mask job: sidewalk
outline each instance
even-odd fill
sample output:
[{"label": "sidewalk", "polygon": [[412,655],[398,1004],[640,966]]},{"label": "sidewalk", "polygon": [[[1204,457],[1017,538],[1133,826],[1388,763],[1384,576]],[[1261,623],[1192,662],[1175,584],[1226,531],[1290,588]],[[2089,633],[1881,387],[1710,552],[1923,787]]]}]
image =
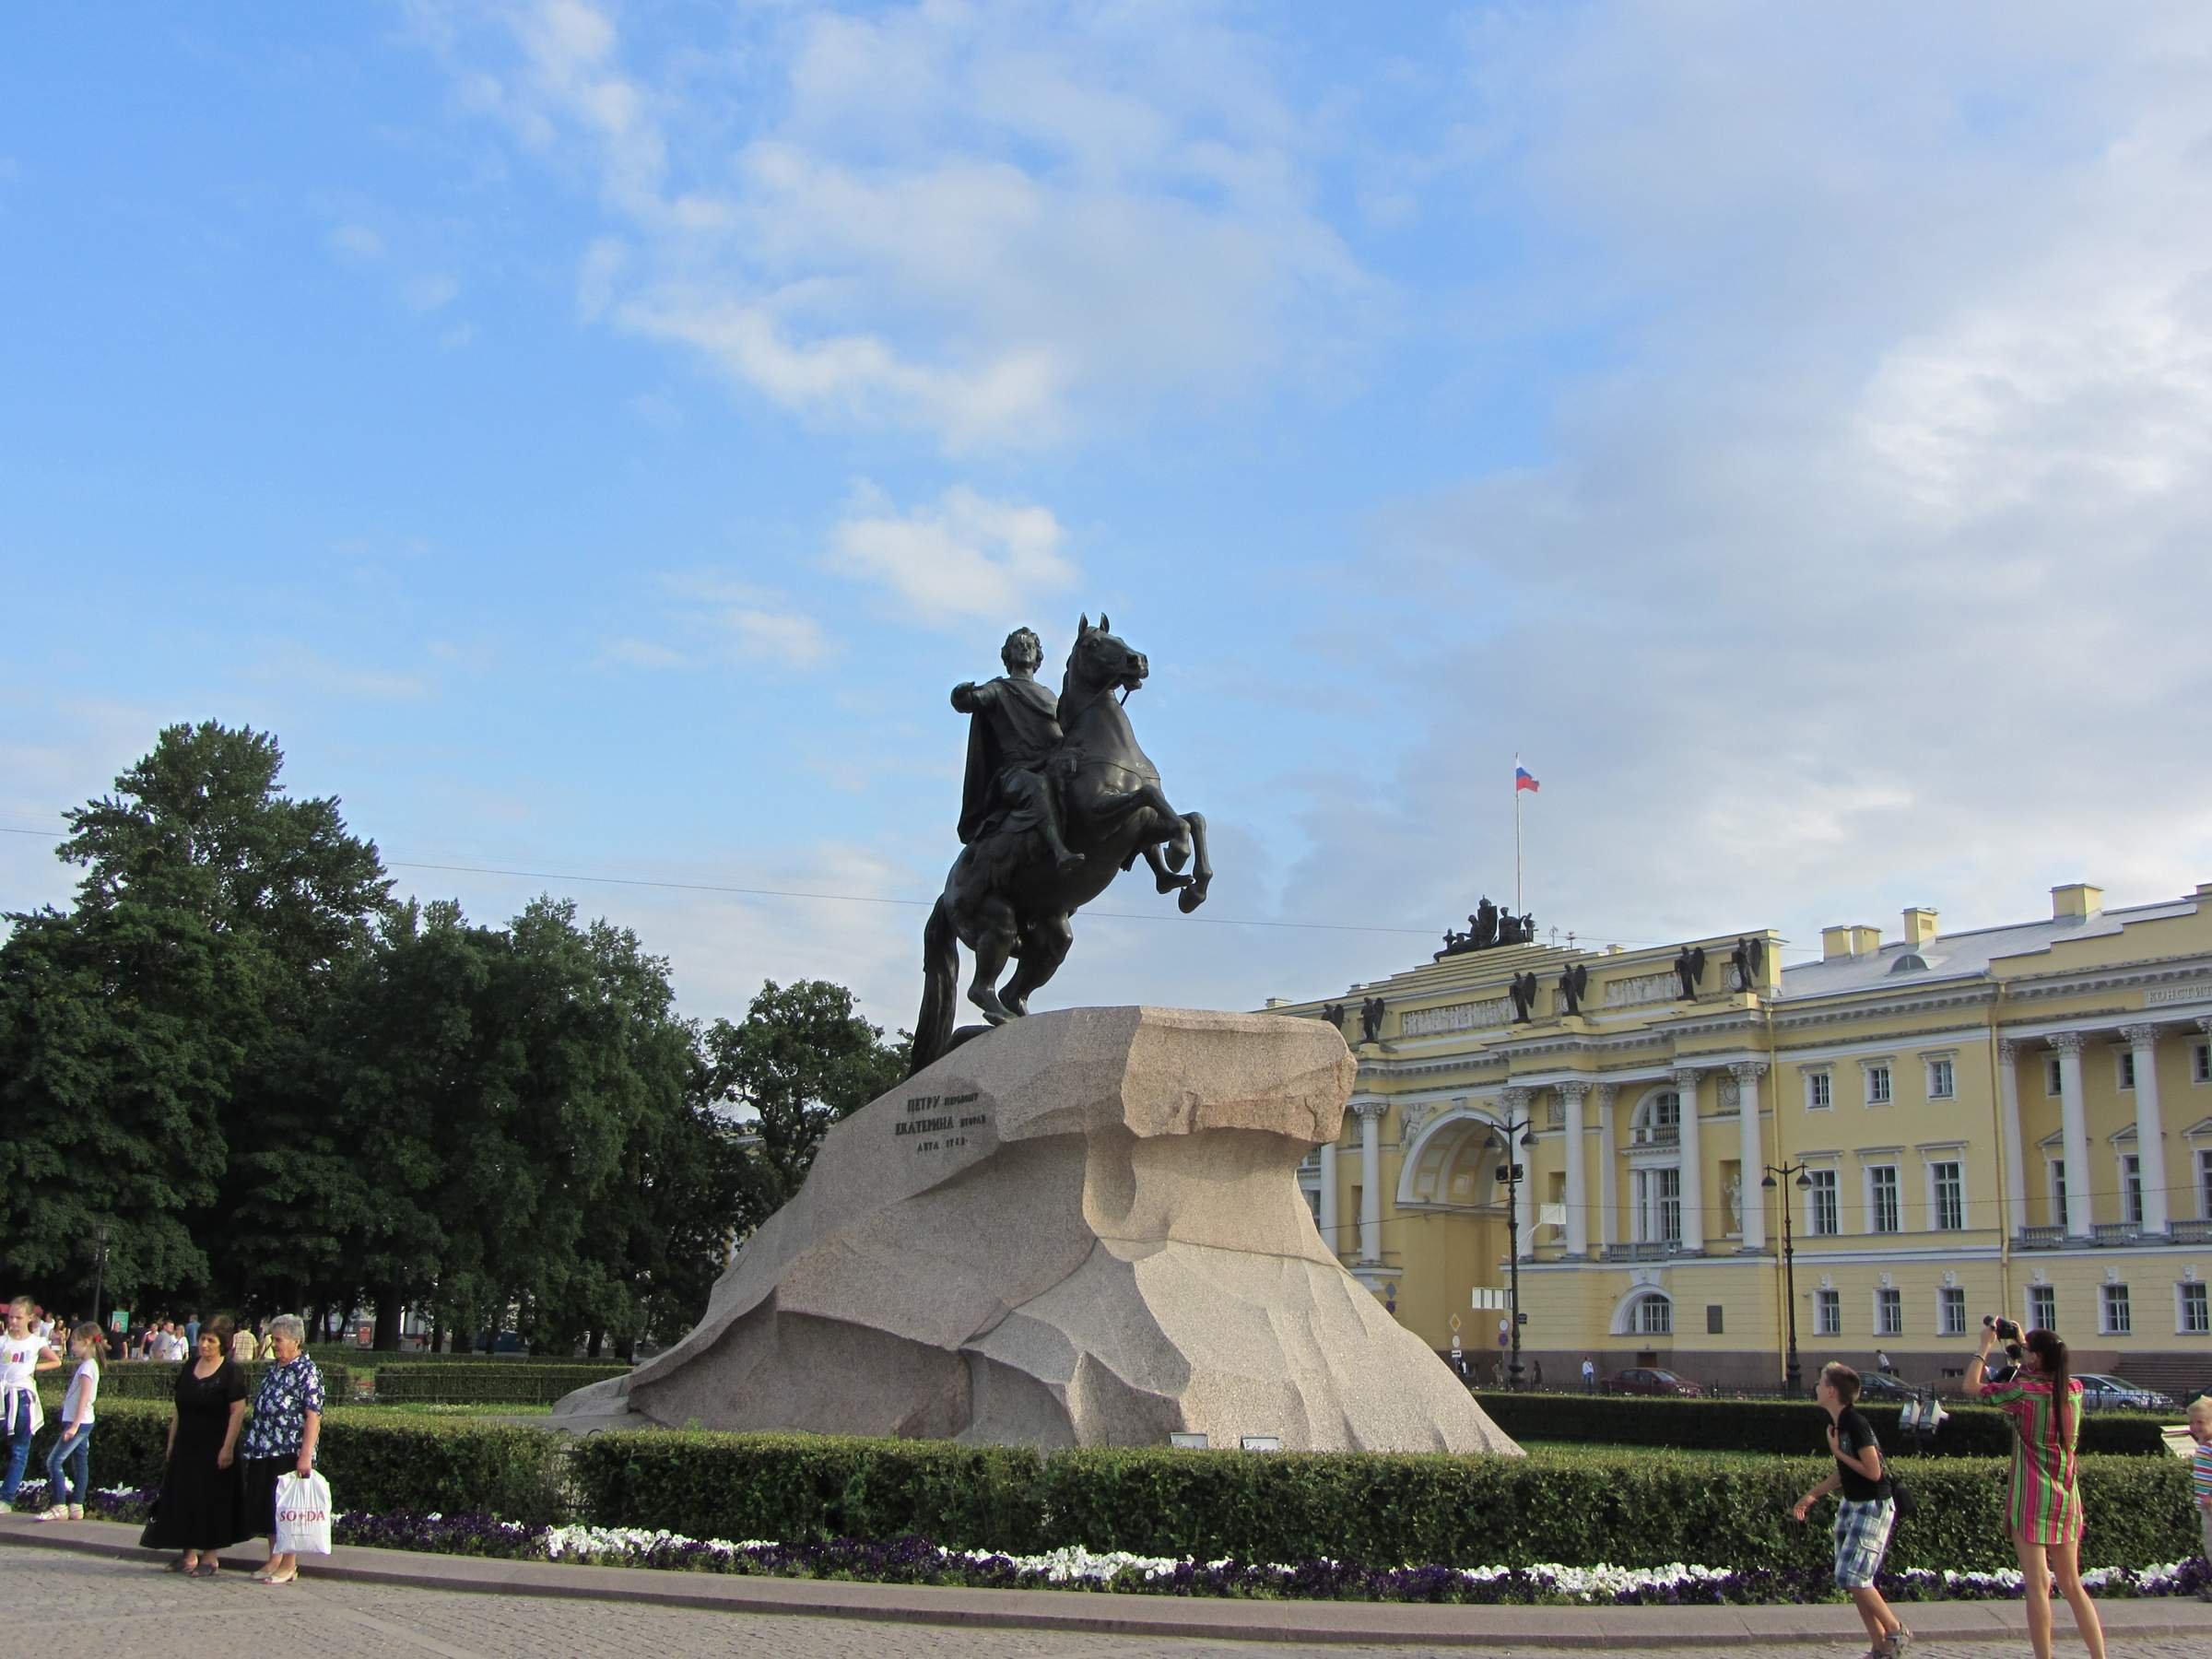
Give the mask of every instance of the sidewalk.
[{"label": "sidewalk", "polygon": [[[777,1579],[490,1559],[340,1546],[327,1559],[311,1559],[307,1571],[318,1580],[483,1594],[722,1611],[1088,1634],[1317,1643],[1414,1644],[1433,1648],[1513,1645],[1560,1648],[1711,1650],[1791,1641],[1863,1641],[1856,1617],[1847,1606],[1721,1607],[1533,1607],[1197,1599],[1071,1592],[1000,1591]],[[135,1546],[136,1527],[107,1523],[39,1523],[0,1515],[0,1545],[147,1562],[159,1559]],[[2025,1641],[2017,1603],[1914,1603],[1900,1609],[1923,1641]],[[2188,1638],[2212,1652],[2212,1605],[2179,1598],[2100,1602],[2106,1630],[2115,1637]],[[223,1554],[224,1568],[250,1569],[263,1558],[258,1545]],[[2061,1635],[2072,1629],[2062,1603],[2054,1608]]]}]

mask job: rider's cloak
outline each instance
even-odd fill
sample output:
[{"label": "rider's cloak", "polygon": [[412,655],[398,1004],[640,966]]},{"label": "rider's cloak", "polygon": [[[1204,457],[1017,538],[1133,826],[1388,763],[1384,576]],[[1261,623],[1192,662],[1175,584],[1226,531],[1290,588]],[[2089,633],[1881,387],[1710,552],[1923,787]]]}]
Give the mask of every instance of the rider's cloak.
[{"label": "rider's cloak", "polygon": [[1005,676],[975,687],[976,709],[971,714],[959,833],[961,843],[971,843],[1003,803],[995,782],[1007,768],[1031,769],[1041,766],[1062,741],[1055,693],[1038,681]]}]

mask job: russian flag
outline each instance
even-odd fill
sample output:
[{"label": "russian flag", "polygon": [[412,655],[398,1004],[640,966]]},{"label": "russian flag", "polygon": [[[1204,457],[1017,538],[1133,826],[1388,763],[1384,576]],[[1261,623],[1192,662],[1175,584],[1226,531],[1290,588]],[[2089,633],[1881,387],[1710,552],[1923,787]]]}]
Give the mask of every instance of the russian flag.
[{"label": "russian flag", "polygon": [[1540,792],[1540,783],[1525,768],[1516,764],[1514,786],[1516,793],[1523,791],[1533,793]]}]

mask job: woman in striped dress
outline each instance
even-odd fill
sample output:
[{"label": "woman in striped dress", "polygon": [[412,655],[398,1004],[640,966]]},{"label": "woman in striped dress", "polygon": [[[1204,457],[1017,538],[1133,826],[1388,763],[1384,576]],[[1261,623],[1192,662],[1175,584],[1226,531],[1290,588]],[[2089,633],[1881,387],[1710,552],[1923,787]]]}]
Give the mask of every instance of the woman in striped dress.
[{"label": "woman in striped dress", "polygon": [[2105,1659],[2106,1648],[2097,1608],[2081,1582],[2078,1555],[2084,1518],[2077,1486],[2076,1448],[2081,1408],[2082,1384],[2070,1375],[2067,1346],[2053,1331],[2038,1329],[2026,1334],[2024,1362],[2014,1377],[2005,1382],[1984,1382],[1984,1365],[1999,1336],[1996,1327],[1984,1324],[1980,1350],[1966,1371],[1966,1392],[1999,1407],[2011,1418],[2016,1441],[2009,1484],[2007,1523],[2023,1576],[2029,1631],[2035,1659],[2052,1659],[2053,1624],[2049,1590],[2053,1578],[2073,1611],[2077,1630],[2093,1659]]}]

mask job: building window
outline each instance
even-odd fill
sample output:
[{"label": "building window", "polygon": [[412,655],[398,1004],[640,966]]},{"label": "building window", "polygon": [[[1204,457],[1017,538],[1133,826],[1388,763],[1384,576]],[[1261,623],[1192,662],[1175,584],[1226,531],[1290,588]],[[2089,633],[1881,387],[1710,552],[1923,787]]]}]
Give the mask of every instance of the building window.
[{"label": "building window", "polygon": [[1927,1093],[1930,1100],[1955,1098],[1954,1063],[1949,1057],[1931,1059],[1927,1064]]},{"label": "building window", "polygon": [[1931,1166],[1933,1184],[1933,1226],[1938,1230],[1963,1230],[1965,1227],[1962,1163],[1956,1161],[1938,1161]]},{"label": "building window", "polygon": [[2136,1086],[2136,1056],[2133,1048],[2119,1050],[2116,1054],[2117,1067],[2117,1088],[2123,1091],[2133,1090]]},{"label": "building window", "polygon": [[1814,1294],[1815,1319],[1814,1324],[1815,1335],[1830,1336],[1841,1335],[1841,1292],[1831,1289],[1818,1289]]},{"label": "building window", "polygon": [[2045,1079],[2045,1090],[2047,1097],[2055,1098],[2061,1096],[2063,1089],[2063,1074],[2060,1059],[2054,1055],[2046,1057],[2044,1072]]},{"label": "building window", "polygon": [[1904,1333],[1901,1291],[1894,1288],[1880,1288],[1876,1292],[1876,1335],[1888,1337],[1900,1335]]},{"label": "building window", "polygon": [[1631,1329],[1634,1334],[1647,1335],[1668,1335],[1672,1334],[1671,1302],[1665,1296],[1652,1295],[1639,1300],[1632,1311]]},{"label": "building window", "polygon": [[1895,1166],[1874,1166],[1868,1171],[1870,1186],[1870,1230],[1877,1233],[1895,1233],[1902,1231],[1899,1185],[1899,1171]]},{"label": "building window", "polygon": [[1832,1103],[1830,1074],[1824,1070],[1808,1072],[1805,1075],[1806,1109],[1811,1110],[1827,1110]]},{"label": "building window", "polygon": [[1840,1220],[1837,1171],[1830,1169],[1807,1171],[1813,1183],[1807,1194],[1808,1233],[1831,1237],[1840,1231]]},{"label": "building window", "polygon": [[2212,1041],[2196,1042],[2193,1047],[2193,1080],[2199,1084],[2212,1083]]},{"label": "building window", "polygon": [[2178,1287],[2178,1305],[2177,1334],[2212,1334],[2212,1300],[2208,1300],[2206,1285],[2186,1281]]},{"label": "building window", "polygon": [[2031,1285],[2028,1291],[2028,1324],[2030,1329],[2038,1328],[2051,1330],[2056,1329],[2055,1288],[2046,1285]]},{"label": "building window", "polygon": [[2124,1219],[2130,1225],[2140,1227],[2143,1219],[2143,1189],[2140,1157],[2136,1154],[2122,1154],[2119,1159],[2121,1187],[2124,1200]]},{"label": "building window", "polygon": [[1707,1335],[1724,1335],[1724,1304],[1707,1304]]},{"label": "building window", "polygon": [[1632,1175],[1637,1241],[1678,1244],[1681,1240],[1680,1171],[1674,1167],[1640,1169]]},{"label": "building window", "polygon": [[1867,1104],[1877,1105],[1889,1103],[1892,1096],[1892,1067],[1887,1063],[1867,1065],[1865,1070]]},{"label": "building window", "polygon": [[2212,1219],[2212,1149],[2200,1149],[2197,1154],[2198,1188],[2200,1196],[2200,1215],[2202,1218]]},{"label": "building window", "polygon": [[2132,1335],[2132,1320],[2128,1288],[2124,1285],[2108,1284],[2101,1288],[2101,1334],[2112,1335]]},{"label": "building window", "polygon": [[1966,1291],[1960,1287],[1945,1287],[1939,1289],[1939,1335],[1946,1336],[1964,1336],[1968,1331]]},{"label": "building window", "polygon": [[2063,1159],[2053,1159],[2049,1163],[2049,1180],[2053,1224],[2062,1227],[2067,1225],[2067,1188],[2065,1166]]}]

